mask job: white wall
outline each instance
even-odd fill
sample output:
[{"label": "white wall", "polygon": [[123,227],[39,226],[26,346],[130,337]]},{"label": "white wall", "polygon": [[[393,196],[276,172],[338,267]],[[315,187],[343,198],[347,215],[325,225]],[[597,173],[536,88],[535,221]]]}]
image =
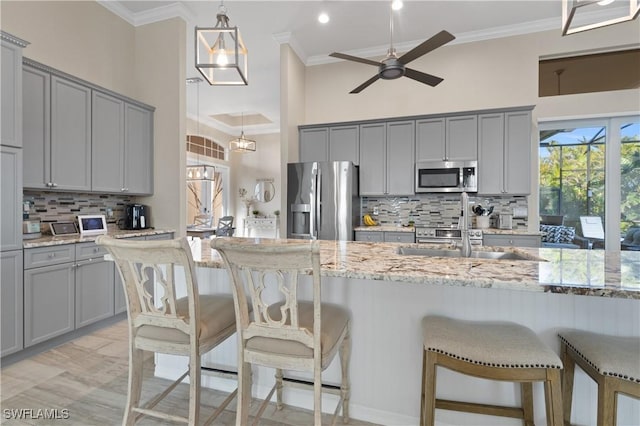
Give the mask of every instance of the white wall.
[{"label": "white wall", "polygon": [[283,44],[280,50],[280,75],[281,135],[280,157],[281,161],[280,175],[283,176],[280,194],[282,194],[280,208],[281,212],[280,235],[286,235],[287,199],[287,188],[286,184],[287,168],[287,163],[299,161],[298,142],[298,125],[304,123],[305,117],[305,66],[289,45]]},{"label": "white wall", "polygon": [[375,67],[344,61],[336,63],[307,67],[305,86],[306,101],[304,122],[298,124],[309,124],[481,109],[526,105],[537,105],[533,113],[538,117],[603,113],[639,110],[640,89],[556,97],[538,98],[538,61],[541,56],[606,48],[637,43],[640,39],[640,27],[636,21],[561,38],[559,31],[550,31],[471,43],[446,45],[412,62],[410,67],[443,77],[445,81],[433,88],[406,78],[392,81],[378,81],[357,95],[349,94],[351,90],[375,74]]},{"label": "white wall", "polygon": [[241,202],[239,195],[239,188],[246,188],[248,197],[253,195],[256,184],[256,179],[274,178],[275,196],[271,202],[257,202],[252,204],[252,210],[259,210],[261,215],[273,216],[275,210],[281,210],[282,178],[281,180],[280,134],[265,134],[263,135],[247,135],[247,137],[256,141],[256,151],[252,153],[230,153],[231,175],[231,190],[230,195],[231,203],[234,207],[236,222],[236,235],[242,236],[242,221],[246,216],[246,209],[245,204]]},{"label": "white wall", "polygon": [[184,233],[185,209],[177,206],[185,206],[185,187],[179,184],[184,175],[185,152],[183,143],[185,131],[185,96],[186,24],[178,18],[135,28],[94,1],[65,2],[61,1],[1,1],[2,29],[32,43],[23,51],[25,56],[118,93],[125,95],[156,107],[154,126],[154,195],[141,200],[152,207],[152,226],[176,229],[180,235]]},{"label": "white wall", "polygon": [[534,105],[531,141],[531,194],[528,198],[530,231],[537,230],[538,204],[538,135],[537,122],[539,118],[570,117],[640,111],[640,89],[538,98],[538,62],[541,57],[603,49],[614,49],[618,46],[638,45],[640,38],[638,20],[564,37],[557,30],[463,44],[448,44],[411,63],[410,67],[445,78],[441,84],[433,88],[406,78],[392,81],[378,81],[357,95],[349,94],[351,90],[375,74],[375,68],[347,61],[308,67],[305,78],[305,116],[298,124],[310,124],[495,108],[526,105]]}]

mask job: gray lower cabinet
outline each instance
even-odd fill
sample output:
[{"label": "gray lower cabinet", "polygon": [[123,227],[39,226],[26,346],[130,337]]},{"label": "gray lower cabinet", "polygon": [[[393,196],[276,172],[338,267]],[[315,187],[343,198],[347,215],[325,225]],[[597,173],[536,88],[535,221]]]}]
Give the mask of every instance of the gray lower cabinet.
[{"label": "gray lower cabinet", "polygon": [[[54,253],[47,253],[46,248],[25,249],[24,294],[24,347],[28,347],[74,330],[75,326],[75,268],[74,261],[64,261],[65,256],[59,256],[63,263],[59,263]],[[50,266],[36,267],[32,269],[31,258],[47,258],[49,261],[39,260],[36,264],[46,264]],[[73,245],[59,246],[66,247],[73,254]]]},{"label": "gray lower cabinet", "polygon": [[61,77],[54,75],[51,78],[51,148],[50,154],[51,162],[51,187],[60,190],[91,191],[91,89]]},{"label": "gray lower cabinet", "polygon": [[479,116],[479,140],[478,193],[489,195],[530,195],[531,149],[531,110],[500,113],[483,114]]},{"label": "gray lower cabinet", "polygon": [[0,182],[0,250],[5,251],[22,249],[22,149],[2,145],[0,148],[0,168],[2,175]]},{"label": "gray lower cabinet", "polygon": [[390,232],[384,231],[384,242],[394,242],[411,243],[415,243],[415,233],[411,232]]},{"label": "gray lower cabinet", "polygon": [[522,247],[541,247],[541,237],[534,235],[522,235],[514,234],[506,235],[486,234],[483,234],[483,245],[488,246],[499,246]]},{"label": "gray lower cabinet", "polygon": [[355,231],[355,241],[384,242],[384,232],[378,231]]},{"label": "gray lower cabinet", "polygon": [[76,260],[75,269],[75,327],[79,328],[114,315],[114,262],[104,260],[106,250],[92,242],[87,243],[79,243],[75,245],[75,256]]},{"label": "gray lower cabinet", "polygon": [[415,234],[412,232],[404,232],[382,231],[355,231],[355,240],[358,241],[381,242],[390,242],[415,243]]},{"label": "gray lower cabinet", "polygon": [[360,160],[359,164],[360,184],[360,195],[364,196],[375,195],[414,195],[414,164],[415,134],[415,120],[406,121],[373,123],[360,125]]},{"label": "gray lower cabinet", "polygon": [[1,328],[0,335],[1,342],[0,347],[0,356],[4,356],[18,351],[23,349],[23,250],[0,252],[0,324]]}]

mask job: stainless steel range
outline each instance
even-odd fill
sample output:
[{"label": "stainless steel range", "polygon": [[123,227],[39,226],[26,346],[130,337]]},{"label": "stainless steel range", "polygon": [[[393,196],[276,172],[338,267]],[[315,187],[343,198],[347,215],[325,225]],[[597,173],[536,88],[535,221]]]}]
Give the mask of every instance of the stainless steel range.
[{"label": "stainless steel range", "polygon": [[[457,244],[461,243],[461,230],[456,228],[447,228],[445,227],[439,228],[415,227],[416,243],[447,244]],[[483,237],[482,234],[482,230],[478,229],[469,229],[469,238],[472,245],[477,246],[481,246]]]}]

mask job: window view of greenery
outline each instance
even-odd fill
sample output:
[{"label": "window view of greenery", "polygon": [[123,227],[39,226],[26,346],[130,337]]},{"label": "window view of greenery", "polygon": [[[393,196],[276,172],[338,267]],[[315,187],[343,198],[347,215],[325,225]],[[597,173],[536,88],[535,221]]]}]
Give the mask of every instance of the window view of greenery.
[{"label": "window view of greenery", "polygon": [[[605,175],[606,127],[583,127],[581,128],[546,130],[540,131],[540,204],[539,209],[540,215],[564,215],[564,225],[579,228],[580,216],[600,216],[604,224],[605,204]],[[621,129],[621,220],[620,232],[622,236],[631,226],[640,225],[640,124],[636,122],[623,125]]]},{"label": "window view of greenery", "polygon": [[626,232],[631,226],[640,227],[640,123],[630,123],[621,127],[621,227],[623,232]]}]

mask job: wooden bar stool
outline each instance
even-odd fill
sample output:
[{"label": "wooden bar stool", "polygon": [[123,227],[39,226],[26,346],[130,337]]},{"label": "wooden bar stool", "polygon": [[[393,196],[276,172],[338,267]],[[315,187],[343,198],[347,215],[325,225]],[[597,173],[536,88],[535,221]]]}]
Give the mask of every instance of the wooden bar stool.
[{"label": "wooden bar stool", "polygon": [[[538,338],[534,332],[524,326],[507,322],[477,322],[465,321],[436,316],[427,316],[422,321],[424,338],[421,425],[434,425],[436,408],[482,414],[523,419],[525,425],[533,425],[533,382],[544,381],[546,409],[548,425],[560,426],[562,422],[562,410],[560,373],[562,366],[560,358]],[[511,407],[436,399],[436,369],[437,365],[460,373],[481,378],[502,381],[520,382],[522,390],[522,407]]]},{"label": "wooden bar stool", "polygon": [[597,425],[604,426],[616,424],[617,404],[617,393],[622,393],[640,399],[640,337],[623,337],[603,335],[590,332],[574,330],[567,330],[558,333],[561,343],[561,354],[565,369],[563,381],[564,418],[565,424],[570,424],[572,403],[572,396],[575,364],[577,363],[598,385]]}]

